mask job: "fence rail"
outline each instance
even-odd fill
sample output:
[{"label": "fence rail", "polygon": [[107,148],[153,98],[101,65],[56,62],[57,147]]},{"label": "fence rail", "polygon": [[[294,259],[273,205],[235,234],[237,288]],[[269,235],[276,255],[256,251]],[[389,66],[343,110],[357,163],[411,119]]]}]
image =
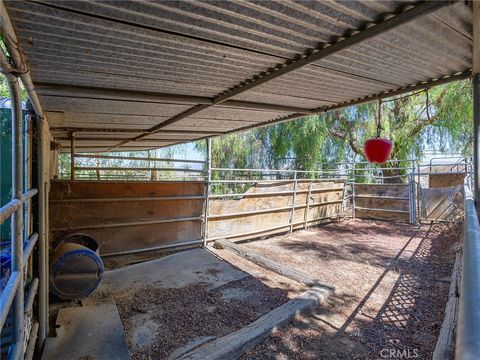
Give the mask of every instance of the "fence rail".
[{"label": "fence rail", "polygon": [[[25,163],[24,156],[28,159],[31,148],[31,138],[24,131],[24,123],[32,120],[28,115],[24,122],[19,82],[17,78],[9,75],[7,78],[12,98],[12,187],[13,199],[0,209],[0,225],[11,218],[10,250],[11,262],[11,270],[7,282],[0,295],[0,330],[3,330],[8,317],[10,321],[10,335],[3,345],[8,345],[8,358],[16,360],[24,357],[25,351],[25,339],[31,339],[32,332],[28,333],[25,327],[25,320],[31,311],[34,298],[37,294],[39,283],[38,278],[33,278],[29,291],[25,294],[25,276],[32,252],[39,239],[39,233],[30,234],[28,223],[31,215],[30,201],[39,191],[35,188],[30,189],[24,193],[24,186],[30,186],[31,175]],[[44,302],[39,298],[39,313],[45,314]],[[41,287],[44,294],[45,282],[42,278]],[[42,268],[45,264],[40,261],[37,267]],[[43,322],[41,325],[44,330],[47,324]],[[44,245],[42,236],[41,246]],[[33,346],[30,342],[26,346]],[[27,242],[23,240],[28,236]],[[26,204],[26,211],[23,210]]]},{"label": "fence rail", "polygon": [[480,226],[471,185],[471,178],[467,177],[464,187],[464,206],[465,204],[464,223],[463,266],[462,282],[461,285],[457,336],[456,343],[456,360],[467,360],[480,359],[480,262]]}]

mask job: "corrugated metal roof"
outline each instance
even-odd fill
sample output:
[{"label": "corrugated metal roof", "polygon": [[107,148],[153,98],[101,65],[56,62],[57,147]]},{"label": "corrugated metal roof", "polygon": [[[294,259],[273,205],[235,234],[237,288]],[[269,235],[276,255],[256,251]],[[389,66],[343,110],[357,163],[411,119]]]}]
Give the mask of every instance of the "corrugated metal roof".
[{"label": "corrugated metal roof", "polygon": [[[27,62],[42,105],[54,135],[63,146],[68,146],[68,130],[86,129],[91,131],[77,134],[78,148],[104,150],[121,143],[122,148],[152,147],[163,146],[261,125],[300,113],[326,108],[467,71],[472,65],[471,9],[463,2],[441,8],[397,27],[355,44],[237,95],[223,103],[213,107],[207,102],[251,79],[257,79],[280,64],[288,64],[322,48],[322,44],[337,42],[390,18],[387,14],[400,14],[408,2],[400,1],[144,1],[5,1],[7,9]],[[64,94],[61,87],[55,93],[55,85],[111,89],[112,96],[98,98],[86,95]],[[132,98],[117,98],[114,90],[131,90]],[[189,111],[198,104],[184,96],[198,97],[201,111]],[[144,100],[145,92],[160,96],[161,100]],[[230,100],[258,103],[251,109]],[[295,111],[283,108],[276,110],[266,104],[296,107]],[[179,100],[167,100],[162,94],[179,95]],[[151,136],[143,132],[153,128],[159,132]],[[100,128],[119,131],[113,133],[97,132]],[[140,136],[137,142],[125,141]],[[162,121],[169,125],[160,128]]]}]

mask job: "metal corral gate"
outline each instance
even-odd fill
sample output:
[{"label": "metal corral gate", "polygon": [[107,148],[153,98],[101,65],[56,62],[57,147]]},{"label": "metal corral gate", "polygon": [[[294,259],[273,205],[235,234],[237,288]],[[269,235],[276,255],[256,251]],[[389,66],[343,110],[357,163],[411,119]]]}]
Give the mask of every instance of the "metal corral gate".
[{"label": "metal corral gate", "polygon": [[[471,158],[462,158],[455,161],[445,162],[445,159],[431,159],[430,164],[417,166],[417,171],[415,175],[418,200],[418,216],[420,221],[460,221],[463,215],[464,208],[463,195],[463,186],[466,175],[471,172]],[[436,161],[442,161],[439,163],[433,163]]]},{"label": "metal corral gate", "polygon": [[368,218],[384,220],[396,220],[414,223],[416,218],[415,213],[415,204],[413,184],[410,180],[408,184],[376,184],[370,183],[366,184],[352,183],[354,197],[353,198],[353,217]]},{"label": "metal corral gate", "polygon": [[[394,167],[390,163],[388,166],[376,167],[369,165],[359,168],[352,167],[351,172],[351,192],[353,212],[353,217],[387,220],[394,220],[412,223],[424,221],[458,221],[463,214],[463,183],[466,175],[471,173],[472,163],[470,158],[461,158],[457,157],[454,161],[448,158],[433,158],[429,164],[421,165],[415,160],[408,160],[404,166]],[[403,174],[391,176],[383,176],[382,171],[397,170]]]}]

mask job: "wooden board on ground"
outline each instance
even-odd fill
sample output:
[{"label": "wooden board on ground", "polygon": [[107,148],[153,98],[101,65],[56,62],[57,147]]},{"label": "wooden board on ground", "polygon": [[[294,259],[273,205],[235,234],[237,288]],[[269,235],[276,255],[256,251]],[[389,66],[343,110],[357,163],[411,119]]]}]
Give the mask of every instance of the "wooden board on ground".
[{"label": "wooden board on ground", "polygon": [[450,360],[455,358],[455,344],[457,324],[459,303],[460,289],[462,269],[462,251],[460,250],[456,256],[452,274],[448,300],[445,312],[445,316],[433,355],[431,360]]},{"label": "wooden board on ground", "polygon": [[223,239],[215,241],[215,248],[224,249],[232,252],[258,265],[295,281],[311,286],[321,287],[333,292],[334,288],[331,286],[323,283],[317,279],[307,274],[274,261],[264,256],[242,246]]},{"label": "wooden board on ground", "polygon": [[202,360],[206,359],[213,360],[225,360],[237,359],[243,354],[248,351],[261,342],[274,331],[273,330],[287,323],[297,315],[308,310],[314,306],[321,304],[326,300],[330,292],[322,288],[313,287],[296,298],[271,311],[254,322],[235,332],[207,343],[179,357],[178,359],[189,360]]}]

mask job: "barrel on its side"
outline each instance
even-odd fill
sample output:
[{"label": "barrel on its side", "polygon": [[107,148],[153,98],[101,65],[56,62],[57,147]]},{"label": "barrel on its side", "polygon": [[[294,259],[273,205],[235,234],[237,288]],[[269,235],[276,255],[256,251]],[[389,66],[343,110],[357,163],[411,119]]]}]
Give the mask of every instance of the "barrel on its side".
[{"label": "barrel on its side", "polygon": [[68,239],[61,241],[54,251],[51,262],[50,281],[50,291],[61,299],[68,300],[85,297],[94,291],[99,285],[103,276],[104,270],[103,262],[95,250],[84,245],[91,244],[91,237],[88,242],[84,241],[69,242]]}]

